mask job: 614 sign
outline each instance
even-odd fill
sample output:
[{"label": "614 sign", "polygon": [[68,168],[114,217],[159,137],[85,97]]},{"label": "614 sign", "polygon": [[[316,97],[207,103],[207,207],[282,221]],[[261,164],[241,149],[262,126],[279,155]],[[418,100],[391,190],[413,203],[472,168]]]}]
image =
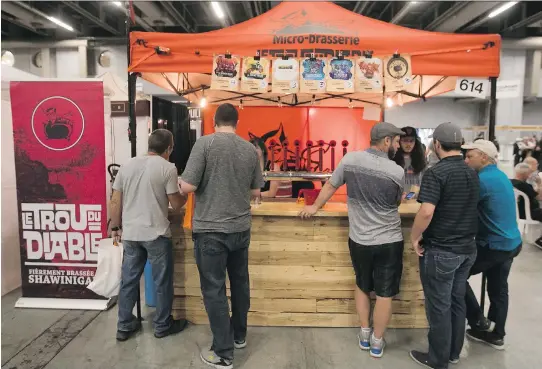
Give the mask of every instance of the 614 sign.
[{"label": "614 sign", "polygon": [[459,95],[477,97],[481,98],[485,98],[488,94],[488,79],[464,78],[459,78],[458,76],[456,83],[455,90],[455,94]]}]

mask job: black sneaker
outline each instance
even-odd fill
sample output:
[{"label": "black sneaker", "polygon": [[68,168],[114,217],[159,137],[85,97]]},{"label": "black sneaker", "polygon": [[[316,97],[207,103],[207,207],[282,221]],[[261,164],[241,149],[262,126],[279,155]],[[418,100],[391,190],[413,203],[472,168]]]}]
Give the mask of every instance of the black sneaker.
[{"label": "black sneaker", "polygon": [[467,337],[471,339],[488,345],[498,350],[504,350],[504,340],[495,336],[492,332],[478,331],[473,329],[469,329],[466,333]]},{"label": "black sneaker", "polygon": [[176,334],[182,332],[186,327],[188,323],[186,319],[182,319],[180,320],[173,320],[173,322],[169,329],[163,332],[155,332],[154,335],[157,338],[163,338],[167,336]]},{"label": "black sneaker", "polygon": [[434,369],[437,367],[429,363],[429,355],[428,353],[424,353],[417,351],[413,350],[411,351],[410,352],[410,356],[414,361],[423,366],[427,368]]},{"label": "black sneaker", "polygon": [[493,332],[493,331],[495,327],[495,323],[488,319],[484,317],[482,319],[478,321],[475,325],[470,327],[474,330],[489,332]]},{"label": "black sneaker", "polygon": [[231,360],[228,360],[223,358],[219,356],[212,350],[203,350],[200,355],[201,358],[204,363],[212,367],[219,369],[233,369],[233,365]]},{"label": "black sneaker", "polygon": [[234,340],[234,345],[235,349],[242,349],[246,347],[247,345],[247,344],[246,340]]},{"label": "black sneaker", "polygon": [[137,320],[136,325],[136,326],[133,330],[129,331],[125,331],[117,330],[116,336],[116,340],[122,342],[126,341],[127,340],[139,331],[141,330],[141,322]]}]

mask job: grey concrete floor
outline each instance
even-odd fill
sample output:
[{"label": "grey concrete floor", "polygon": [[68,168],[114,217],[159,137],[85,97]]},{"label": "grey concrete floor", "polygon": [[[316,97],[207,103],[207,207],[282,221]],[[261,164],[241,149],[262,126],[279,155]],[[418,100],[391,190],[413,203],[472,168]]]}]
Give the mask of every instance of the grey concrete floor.
[{"label": "grey concrete floor", "polygon": [[[199,359],[199,351],[209,346],[211,337],[209,327],[192,325],[179,335],[159,340],[154,338],[151,327],[152,311],[145,309],[144,314],[146,319],[142,332],[128,342],[120,343],[115,341],[116,308],[103,313],[13,309],[13,305],[21,292],[17,291],[2,297],[2,369],[33,369],[37,368],[54,369],[141,369],[206,368]],[[366,353],[358,350],[356,338],[357,329],[249,327],[248,348],[236,351],[235,368],[252,369],[344,369],[365,367],[399,369],[420,368],[407,356],[410,349],[427,349],[426,330],[390,330],[386,336],[388,346],[383,359],[373,359]],[[542,367],[542,251],[527,244],[514,263],[510,280],[510,294],[511,302],[507,326],[506,351],[500,351],[466,340],[460,364],[449,366],[454,368],[501,369],[537,369]],[[472,280],[475,287],[481,285],[478,277]]]}]

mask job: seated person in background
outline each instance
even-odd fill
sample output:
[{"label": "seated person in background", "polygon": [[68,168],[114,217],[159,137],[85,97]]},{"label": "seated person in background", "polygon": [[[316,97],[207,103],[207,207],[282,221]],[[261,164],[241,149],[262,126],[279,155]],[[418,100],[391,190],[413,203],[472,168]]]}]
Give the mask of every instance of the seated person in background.
[{"label": "seated person in background", "polygon": [[[530,210],[532,219],[542,221],[542,209],[540,209],[538,199],[537,200],[538,194],[534,189],[533,186],[528,183],[527,182],[532,172],[531,167],[526,163],[519,163],[515,168],[515,178],[511,180],[514,187],[518,190],[524,193],[528,197],[530,204]],[[519,215],[520,219],[525,219],[525,214],[526,210],[524,201],[521,197],[518,199]]]},{"label": "seated person in background", "polygon": [[536,192],[540,192],[542,181],[542,180],[539,175],[538,165],[538,161],[536,158],[532,157],[527,157],[523,162],[523,163],[528,164],[532,172],[526,182],[532,186]]},{"label": "seated person in background", "polygon": [[[534,189],[527,181],[532,172],[531,167],[525,163],[519,163],[515,168],[515,179],[511,180],[514,187],[525,194],[529,198],[531,218],[542,223],[542,210],[540,207],[538,199],[539,194]],[[524,199],[521,196],[518,200],[519,215],[520,219],[525,219],[526,208]],[[542,247],[542,236],[534,242],[539,246]]]},{"label": "seated person in background", "polygon": [[423,144],[421,142],[414,127],[404,127],[400,129],[406,134],[400,138],[400,147],[393,160],[404,169],[405,175],[405,191],[409,191],[412,185],[420,187],[422,177],[427,165],[425,160]]}]

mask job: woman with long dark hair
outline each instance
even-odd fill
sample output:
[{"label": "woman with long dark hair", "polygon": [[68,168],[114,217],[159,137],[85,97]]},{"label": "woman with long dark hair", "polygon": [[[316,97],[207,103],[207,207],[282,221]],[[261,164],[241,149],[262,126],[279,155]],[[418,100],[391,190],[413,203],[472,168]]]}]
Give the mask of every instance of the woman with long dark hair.
[{"label": "woman with long dark hair", "polygon": [[401,131],[405,132],[405,136],[401,136],[400,141],[400,147],[395,155],[394,160],[397,164],[404,168],[405,172],[405,191],[408,192],[413,185],[420,187],[423,174],[427,166],[424,149],[421,141],[417,134],[416,129],[412,127],[403,127]]}]

